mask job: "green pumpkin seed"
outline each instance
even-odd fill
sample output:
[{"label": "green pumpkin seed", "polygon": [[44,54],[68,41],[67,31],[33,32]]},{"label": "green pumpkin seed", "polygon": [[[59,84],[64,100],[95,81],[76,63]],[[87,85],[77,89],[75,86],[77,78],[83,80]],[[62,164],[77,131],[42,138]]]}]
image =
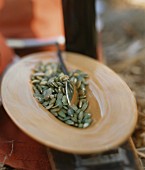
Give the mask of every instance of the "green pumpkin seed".
[{"label": "green pumpkin seed", "polygon": [[80,100],[79,103],[79,108],[81,108],[83,104],[82,100]]},{"label": "green pumpkin seed", "polygon": [[66,115],[61,109],[58,113],[59,116],[63,118],[67,117],[66,116]]},{"label": "green pumpkin seed", "polygon": [[58,86],[64,86],[63,83],[59,82],[56,82]]},{"label": "green pumpkin seed", "polygon": [[49,86],[42,86],[40,87],[44,90],[43,91],[49,88],[47,87]]},{"label": "green pumpkin seed", "polygon": [[59,92],[57,88],[55,88],[55,92],[58,93]]},{"label": "green pumpkin seed", "polygon": [[40,83],[40,80],[35,80],[37,79],[31,81],[32,83],[33,84]]},{"label": "green pumpkin seed", "polygon": [[75,112],[76,110],[77,112],[78,108],[77,106],[73,104],[71,107]]},{"label": "green pumpkin seed", "polygon": [[45,103],[44,101],[42,105],[45,107],[49,105],[49,101],[45,101]]},{"label": "green pumpkin seed", "polygon": [[63,107],[63,103],[62,103],[61,99],[57,99],[56,101],[56,105],[58,105],[58,107],[62,108]]},{"label": "green pumpkin seed", "polygon": [[52,89],[50,88],[48,89],[43,92],[44,97],[45,101],[46,99],[47,101],[52,93]]},{"label": "green pumpkin seed", "polygon": [[41,81],[43,78],[44,77],[37,76],[36,79]]},{"label": "green pumpkin seed", "polygon": [[36,72],[38,73],[34,73],[33,76],[42,76],[42,77],[46,75],[42,72]]},{"label": "green pumpkin seed", "polygon": [[39,90],[34,86],[33,85],[33,90],[35,94],[40,94]]},{"label": "green pumpkin seed", "polygon": [[79,109],[75,112],[78,114],[80,113],[81,109]]},{"label": "green pumpkin seed", "polygon": [[58,107],[54,108],[51,108],[50,112],[56,112],[60,111],[60,108]]},{"label": "green pumpkin seed", "polygon": [[66,95],[65,95],[62,97],[62,101],[63,105],[67,105],[68,104]]},{"label": "green pumpkin seed", "polygon": [[88,96],[84,95],[83,96],[79,96],[79,99],[84,99]]},{"label": "green pumpkin seed", "polygon": [[61,108],[61,111],[65,113],[66,114],[67,114],[67,110],[66,110],[63,108]]},{"label": "green pumpkin seed", "polygon": [[70,108],[68,111],[68,115],[73,116],[74,112],[74,110]]},{"label": "green pumpkin seed", "polygon": [[68,116],[64,118],[64,121],[70,120],[70,118],[72,117]]},{"label": "green pumpkin seed", "polygon": [[67,110],[68,110],[68,107],[65,105],[63,105],[63,108]]},{"label": "green pumpkin seed", "polygon": [[46,80],[42,80],[40,83],[40,85],[47,85],[47,81]]},{"label": "green pumpkin seed", "polygon": [[78,92],[80,96],[86,95],[86,90],[79,90]]},{"label": "green pumpkin seed", "polygon": [[43,92],[42,87],[39,85],[37,85],[37,87],[41,94]]},{"label": "green pumpkin seed", "polygon": [[55,97],[55,96],[51,94],[49,97],[50,97],[50,99],[56,98]]},{"label": "green pumpkin seed", "polygon": [[52,98],[50,101],[49,105],[52,104],[54,104],[56,100],[56,98]]},{"label": "green pumpkin seed", "polygon": [[81,111],[78,116],[78,118],[81,122],[84,116],[84,113],[85,112]]},{"label": "green pumpkin seed", "polygon": [[84,123],[89,123],[89,125],[92,121],[92,119],[88,118],[90,119],[86,119],[85,118]]},{"label": "green pumpkin seed", "polygon": [[57,99],[62,99],[63,95],[63,93],[58,93],[57,95]]},{"label": "green pumpkin seed", "polygon": [[85,111],[87,109],[88,105],[88,101],[84,103],[81,109],[83,111]]},{"label": "green pumpkin seed", "polygon": [[81,123],[79,123],[78,127],[81,128],[83,128],[83,124]]},{"label": "green pumpkin seed", "polygon": [[78,88],[76,89],[79,89],[81,85],[81,81],[79,80],[77,83],[76,87]]},{"label": "green pumpkin seed", "polygon": [[60,77],[60,80],[62,81],[66,81],[70,78],[68,77],[70,76],[64,75]]},{"label": "green pumpkin seed", "polygon": [[51,104],[45,108],[48,110],[52,108],[54,104]]},{"label": "green pumpkin seed", "polygon": [[72,120],[68,120],[64,122],[69,125],[74,125],[74,122]]},{"label": "green pumpkin seed", "polygon": [[73,122],[77,122],[78,121],[77,118],[73,117],[71,117],[71,119]]},{"label": "green pumpkin seed", "polygon": [[58,113],[56,112],[51,112],[56,118],[58,115]]},{"label": "green pumpkin seed", "polygon": [[87,128],[90,124],[91,123],[84,123],[83,126],[83,128]]},{"label": "green pumpkin seed", "polygon": [[58,108],[61,109],[57,106],[59,105],[55,105],[51,108]]},{"label": "green pumpkin seed", "polygon": [[56,82],[51,83],[56,87],[58,88],[58,86]]},{"label": "green pumpkin seed", "polygon": [[61,121],[65,121],[63,120],[65,119],[59,116],[57,118],[61,120]]},{"label": "green pumpkin seed", "polygon": [[88,119],[91,118],[91,114],[89,113],[85,113],[84,115],[84,119]]},{"label": "green pumpkin seed", "polygon": [[77,82],[77,78],[74,78],[73,81],[74,84],[78,83]]}]

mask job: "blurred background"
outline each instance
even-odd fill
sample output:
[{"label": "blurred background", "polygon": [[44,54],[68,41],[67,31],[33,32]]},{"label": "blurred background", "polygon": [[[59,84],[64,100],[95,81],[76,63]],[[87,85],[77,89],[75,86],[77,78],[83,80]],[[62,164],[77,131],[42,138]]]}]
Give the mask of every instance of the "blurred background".
[{"label": "blurred background", "polygon": [[145,125],[145,77],[144,79],[145,71],[145,12],[145,0],[123,0],[119,1],[115,0],[96,0],[96,7],[97,15],[96,27],[101,37],[102,50],[104,62],[124,79],[131,89],[136,97],[138,109],[138,114],[139,116],[137,124],[136,129],[132,136],[136,149],[137,154],[138,154],[141,161],[142,167],[145,168]]},{"label": "blurred background", "polygon": [[96,10],[98,15],[96,23],[96,27],[97,27],[99,31],[101,30],[103,50],[103,55],[108,65],[111,65],[116,63],[127,59],[127,58],[131,58],[144,51],[145,41],[145,20],[144,22],[145,14],[145,1],[143,0],[123,0],[119,1],[115,0],[97,0],[96,3]]}]

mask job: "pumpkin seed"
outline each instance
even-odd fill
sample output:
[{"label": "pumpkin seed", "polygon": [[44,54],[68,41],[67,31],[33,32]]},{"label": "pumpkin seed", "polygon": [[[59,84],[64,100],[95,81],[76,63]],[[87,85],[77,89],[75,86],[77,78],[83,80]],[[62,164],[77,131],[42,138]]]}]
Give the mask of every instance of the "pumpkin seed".
[{"label": "pumpkin seed", "polygon": [[80,100],[79,103],[79,108],[81,108],[83,104],[82,100]]},{"label": "pumpkin seed", "polygon": [[61,109],[58,113],[59,116],[63,118],[67,117],[66,116],[66,115]]},{"label": "pumpkin seed", "polygon": [[56,100],[56,98],[52,98],[49,103],[50,104],[54,104]]},{"label": "pumpkin seed", "polygon": [[58,86],[64,86],[63,83],[59,82],[56,82]]},{"label": "pumpkin seed", "polygon": [[37,85],[37,87],[41,94],[43,92],[42,87],[39,85]]},{"label": "pumpkin seed", "polygon": [[62,97],[62,101],[63,105],[67,105],[68,104],[66,95],[65,95]]},{"label": "pumpkin seed", "polygon": [[84,123],[89,123],[89,125],[92,121],[92,119],[88,118],[90,119],[86,119],[85,118]]},{"label": "pumpkin seed", "polygon": [[55,82],[51,83],[56,87],[58,87],[57,83]]},{"label": "pumpkin seed", "polygon": [[68,116],[64,118],[64,121],[70,120],[70,118],[72,117]]},{"label": "pumpkin seed", "polygon": [[75,112],[78,114],[80,113],[81,109],[79,109]]},{"label": "pumpkin seed", "polygon": [[74,126],[77,127],[78,127],[78,123],[75,123]]},{"label": "pumpkin seed", "polygon": [[58,115],[58,119],[61,119],[59,120],[64,121],[64,118],[63,118],[59,116]]},{"label": "pumpkin seed", "polygon": [[83,111],[85,111],[87,109],[88,105],[88,101],[84,103],[81,109]]},{"label": "pumpkin seed", "polygon": [[72,120],[68,120],[64,122],[69,125],[74,125],[74,122]]},{"label": "pumpkin seed", "polygon": [[56,102],[56,106],[57,104],[59,108],[62,108],[63,107],[63,103],[62,103],[61,99],[57,99]]},{"label": "pumpkin seed", "polygon": [[62,99],[63,95],[63,93],[58,93],[57,95],[57,99]]},{"label": "pumpkin seed", "polygon": [[41,81],[36,79],[31,81],[33,85],[34,84],[39,83]]},{"label": "pumpkin seed", "polygon": [[91,118],[91,114],[89,113],[85,113],[84,115],[83,122],[85,122],[85,120]]},{"label": "pumpkin seed", "polygon": [[45,108],[48,110],[52,108],[54,104],[51,104]]},{"label": "pumpkin seed", "polygon": [[60,108],[58,107],[57,108],[53,108],[49,111],[53,112],[57,112],[60,111]]},{"label": "pumpkin seed", "polygon": [[78,127],[81,128],[83,128],[83,124],[81,123],[79,123]]},{"label": "pumpkin seed", "polygon": [[49,99],[53,99],[55,96],[51,94],[49,97],[51,98]]},{"label": "pumpkin seed", "polygon": [[74,110],[70,108],[68,111],[68,115],[73,116],[74,112]]},{"label": "pumpkin seed", "polygon": [[63,108],[67,110],[68,110],[68,107],[65,105],[63,105]]},{"label": "pumpkin seed", "polygon": [[73,122],[77,122],[78,121],[77,118],[73,117],[71,117],[71,119]]},{"label": "pumpkin seed", "polygon": [[47,83],[47,81],[46,80],[42,80],[40,83],[40,85],[46,85]]},{"label": "pumpkin seed", "polygon": [[34,86],[33,85],[33,90],[35,94],[40,94],[39,90]]},{"label": "pumpkin seed", "polygon": [[77,111],[78,110],[77,106],[73,104],[71,107],[74,111]]},{"label": "pumpkin seed", "polygon": [[56,112],[51,112],[56,118],[58,115],[58,113]]},{"label": "pumpkin seed", "polygon": [[46,75],[42,72],[36,72],[38,73],[34,73],[33,76],[42,76]]},{"label": "pumpkin seed", "polygon": [[[58,105],[55,105],[51,108],[58,108]],[[60,108],[59,107],[59,109],[60,109]]]},{"label": "pumpkin seed", "polygon": [[45,101],[45,103],[44,101],[42,105],[45,107],[49,105],[49,101]]},{"label": "pumpkin seed", "polygon": [[79,89],[81,85],[81,81],[79,80],[77,83],[76,87],[78,88],[76,89]]},{"label": "pumpkin seed", "polygon": [[81,122],[82,121],[84,114],[84,113],[85,112],[81,111],[78,116],[78,118]]},{"label": "pumpkin seed", "polygon": [[70,76],[64,75],[59,78],[61,79],[59,80],[66,81],[70,78],[68,77]]},{"label": "pumpkin seed", "polygon": [[89,123],[84,123],[83,126],[83,128],[85,128],[89,126],[91,124]]}]

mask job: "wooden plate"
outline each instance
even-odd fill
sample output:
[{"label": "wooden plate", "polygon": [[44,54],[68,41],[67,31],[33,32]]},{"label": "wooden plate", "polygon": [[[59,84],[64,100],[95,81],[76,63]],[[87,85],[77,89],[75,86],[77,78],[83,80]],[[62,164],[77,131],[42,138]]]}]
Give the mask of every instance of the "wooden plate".
[{"label": "wooden plate", "polygon": [[10,68],[5,75],[2,82],[2,100],[4,107],[11,118],[18,127],[27,134],[36,140],[47,146],[66,152],[82,154],[95,153],[106,151],[119,145],[125,141],[130,136],[134,129],[137,119],[137,111],[135,99],[132,93],[124,81],[119,78],[116,74],[104,65],[92,59],[82,55],[74,53],[62,53],[66,64],[69,69],[79,69],[88,73],[90,77],[88,81],[89,83],[88,99],[90,104],[88,110],[93,116],[93,122],[90,127],[83,129],[79,129],[67,125],[57,119],[50,113],[40,106],[33,96],[32,88],[30,82],[30,78],[31,70],[38,61],[49,62],[57,62],[57,58],[55,53],[44,52],[42,53],[32,54],[21,60],[21,61]]}]

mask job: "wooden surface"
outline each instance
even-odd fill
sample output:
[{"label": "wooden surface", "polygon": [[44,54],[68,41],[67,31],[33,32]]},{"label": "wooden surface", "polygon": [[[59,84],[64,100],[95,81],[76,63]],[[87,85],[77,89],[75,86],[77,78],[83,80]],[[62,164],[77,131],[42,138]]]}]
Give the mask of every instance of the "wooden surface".
[{"label": "wooden surface", "polygon": [[36,140],[48,146],[62,151],[80,154],[102,152],[113,148],[124,142],[130,135],[134,129],[136,123],[137,117],[136,105],[134,97],[132,93],[128,87],[117,75],[104,65],[94,60],[81,55],[70,53],[65,53],[64,58],[67,65],[70,69],[79,69],[88,73],[90,77],[88,81],[89,83],[89,90],[88,97],[90,104],[88,111],[92,113],[93,117],[93,122],[91,126],[86,129],[77,129],[64,124],[51,115],[50,113],[42,108],[33,97],[33,94],[31,89],[30,78],[31,70],[37,62],[41,60],[45,62],[51,61],[57,61],[56,53],[45,53],[33,54],[24,59],[9,69],[4,78],[2,84],[2,98],[4,107],[11,118],[23,131]]}]

